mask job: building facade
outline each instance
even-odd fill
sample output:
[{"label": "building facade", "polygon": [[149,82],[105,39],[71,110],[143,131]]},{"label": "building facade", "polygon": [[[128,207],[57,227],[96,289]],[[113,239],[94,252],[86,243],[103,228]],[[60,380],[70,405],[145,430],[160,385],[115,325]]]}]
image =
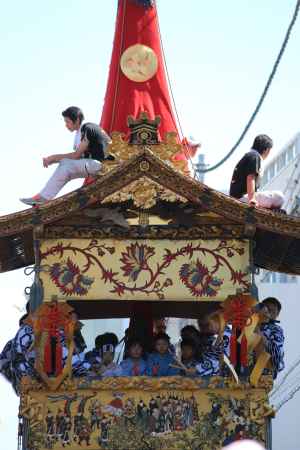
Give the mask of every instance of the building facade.
[{"label": "building facade", "polygon": [[266,163],[261,181],[261,190],[280,190],[284,193],[286,200],[283,207],[287,212],[289,214],[299,215],[297,206],[298,206],[300,194],[300,185],[299,181],[300,173],[300,133],[298,133],[275,155],[276,156]]},{"label": "building facade", "polygon": [[[287,371],[300,356],[300,350],[297,344],[297,338],[299,325],[297,318],[300,314],[299,289],[299,276],[261,270],[256,279],[260,300],[270,296],[277,297],[282,303],[282,311],[280,317],[281,324],[285,331],[285,360],[286,368],[282,375],[278,377],[278,384]],[[289,214],[300,216],[299,202],[300,196],[300,132],[288,142],[265,166],[260,189],[267,190],[279,190],[283,192],[286,198],[283,207]],[[299,450],[300,430],[296,417],[298,417],[298,407],[300,400],[300,394],[295,394],[295,397],[287,402],[278,413],[273,423],[273,450],[279,450],[283,448],[291,450]],[[297,370],[283,383],[282,396],[287,396],[292,387],[297,385]],[[277,399],[273,398],[275,405]]]}]

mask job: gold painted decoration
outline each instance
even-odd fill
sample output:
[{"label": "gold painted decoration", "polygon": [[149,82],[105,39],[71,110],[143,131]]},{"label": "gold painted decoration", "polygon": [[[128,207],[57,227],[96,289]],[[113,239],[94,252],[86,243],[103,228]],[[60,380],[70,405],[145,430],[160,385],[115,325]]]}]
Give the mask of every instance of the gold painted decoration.
[{"label": "gold painted decoration", "polygon": [[213,387],[213,380],[208,380],[208,386],[203,380],[179,377],[153,379],[146,377],[119,378],[109,378],[93,382],[86,380],[80,385],[77,380],[70,389],[52,393],[32,390],[22,393],[20,414],[28,420],[27,447],[42,450],[50,449],[61,450],[66,447],[72,450],[78,450],[82,448],[119,450],[123,449],[140,450],[143,441],[143,448],[166,450],[184,450],[198,448],[205,450],[218,450],[230,443],[245,438],[254,439],[266,446],[267,430],[266,419],[274,413],[268,402],[267,394],[264,389],[252,389],[242,383],[232,389],[215,380],[217,386]]},{"label": "gold painted decoration", "polygon": [[[102,203],[105,204],[126,202],[124,201],[132,200],[135,206],[144,210],[149,209],[156,205],[156,204],[159,199],[167,201],[171,203],[178,202],[185,203],[188,201],[181,196],[172,192],[146,177],[143,177],[138,180],[131,183],[124,188],[114,194],[107,197]],[[143,170],[144,172],[148,165],[143,165]]]},{"label": "gold painted decoration", "polygon": [[[73,309],[66,303],[59,304],[55,301],[48,303],[44,303],[24,321],[32,327],[34,335],[35,363],[35,368],[38,374],[50,390],[55,390],[62,382],[66,377],[71,375],[72,371],[72,359],[74,348],[74,343],[73,339],[76,320],[72,316]],[[65,345],[65,349],[69,353],[63,367],[63,345]],[[51,343],[54,339],[55,345],[53,348]],[[63,340],[66,344],[61,344]]]},{"label": "gold painted decoration", "polygon": [[[109,172],[117,167],[124,162],[146,151],[153,153],[161,159],[171,165],[179,171],[183,171],[185,165],[183,161],[175,161],[174,156],[181,151],[181,145],[177,144],[177,135],[173,132],[167,133],[164,141],[154,145],[141,145],[131,144],[125,139],[123,133],[112,132],[112,142],[108,148],[108,152],[116,158],[113,162],[108,160],[103,163],[103,169],[99,175],[100,176]],[[133,200],[135,206],[139,208],[148,209],[155,205],[159,199],[171,202],[179,202],[183,203],[187,202],[186,198],[162,186],[159,182],[159,173],[157,182],[145,177],[140,177],[137,181],[127,184],[124,188],[120,189],[113,194],[106,197],[103,203],[118,203]],[[150,169],[150,163],[145,159],[140,162],[139,167],[140,171],[146,174]],[[146,113],[141,113],[140,117],[140,121],[148,121],[148,117]]]},{"label": "gold painted decoration", "polygon": [[224,300],[238,289],[246,292],[250,289],[249,258],[249,242],[238,240],[171,240],[156,240],[72,239],[46,240],[41,243],[41,264],[48,268],[39,275],[43,283],[45,300],[49,301],[55,294],[59,299],[120,300],[137,300],[220,301]]},{"label": "gold painted decoration", "polygon": [[[164,140],[155,145],[146,144],[140,145],[134,144],[130,144],[126,138],[125,140],[124,134],[119,132],[112,132],[112,141],[109,145],[107,151],[115,157],[115,161],[104,160],[103,166],[107,169],[115,167],[123,161],[127,161],[132,158],[144,152],[146,149],[164,161],[168,161],[174,168],[180,171],[182,170],[182,161],[174,161],[173,158],[176,154],[182,152],[182,145],[178,143],[177,133],[173,132],[166,133]],[[141,113],[140,117],[144,117],[147,113]]]},{"label": "gold painted decoration", "polygon": [[135,44],[135,45],[128,47],[123,53],[121,57],[120,64],[121,69],[123,73],[129,80],[140,83],[145,82],[149,80],[156,74],[158,67],[158,59],[156,53],[149,47],[145,45],[139,44]]}]

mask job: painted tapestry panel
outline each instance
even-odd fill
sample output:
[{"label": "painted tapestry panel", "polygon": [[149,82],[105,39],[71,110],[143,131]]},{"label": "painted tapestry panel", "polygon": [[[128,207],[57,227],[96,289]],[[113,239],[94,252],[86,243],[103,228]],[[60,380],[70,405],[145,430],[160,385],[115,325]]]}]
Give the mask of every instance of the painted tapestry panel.
[{"label": "painted tapestry panel", "polygon": [[246,293],[249,289],[250,278],[249,269],[249,241],[233,240],[125,240],[103,239],[64,239],[58,240],[42,240],[41,249],[41,277],[45,291],[45,300],[49,301],[54,294],[59,298],[99,300],[103,299],[146,300],[186,300],[200,301],[223,300],[229,295],[235,294],[238,289]]},{"label": "painted tapestry panel", "polygon": [[[180,389],[174,385],[171,379],[163,381],[164,387],[159,388],[159,380],[150,383],[149,390],[142,387],[143,380],[125,379],[114,383],[107,380],[107,386],[97,387],[53,393],[31,392],[23,396],[21,410],[25,411],[24,417],[29,416],[29,444],[36,450],[44,450],[48,449],[61,450],[66,447],[75,450],[82,448],[120,450],[192,450],[196,449],[209,450],[219,450],[222,446],[243,438],[253,438],[265,443],[268,408],[267,397],[264,389],[248,389],[244,387],[232,389],[196,388],[194,383],[184,381],[185,389]],[[140,388],[132,386],[140,383]]]}]

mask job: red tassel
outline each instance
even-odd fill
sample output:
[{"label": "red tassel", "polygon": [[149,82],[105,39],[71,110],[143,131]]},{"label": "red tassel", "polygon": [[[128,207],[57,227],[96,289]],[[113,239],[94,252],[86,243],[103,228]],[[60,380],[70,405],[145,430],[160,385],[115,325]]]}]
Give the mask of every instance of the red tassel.
[{"label": "red tassel", "polygon": [[248,363],[248,353],[247,344],[247,340],[244,334],[241,341],[241,364],[243,367],[247,367]]},{"label": "red tassel", "polygon": [[237,343],[236,334],[234,330],[233,331],[230,338],[230,357],[231,363],[235,366],[237,363]]},{"label": "red tassel", "polygon": [[153,376],[157,376],[159,369],[159,365],[157,364],[156,366],[155,364],[152,368],[152,374]]},{"label": "red tassel", "polygon": [[140,374],[139,365],[137,364],[135,365],[134,365],[132,370],[133,374],[133,376],[139,376]]},{"label": "red tassel", "polygon": [[44,350],[44,369],[45,373],[50,373],[52,372],[52,368],[51,349],[51,339],[50,334],[48,334],[47,339]]},{"label": "red tassel", "polygon": [[56,361],[56,376],[60,375],[63,369],[62,358],[62,347],[59,336],[57,339],[56,348],[55,363]]}]

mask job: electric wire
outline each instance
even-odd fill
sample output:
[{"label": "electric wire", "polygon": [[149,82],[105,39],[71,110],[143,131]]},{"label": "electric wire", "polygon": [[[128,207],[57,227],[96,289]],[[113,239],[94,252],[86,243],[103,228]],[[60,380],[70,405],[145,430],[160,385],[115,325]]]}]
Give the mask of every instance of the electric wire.
[{"label": "electric wire", "polygon": [[274,392],[272,396],[270,394],[270,399],[273,401],[277,401],[284,396],[293,388],[300,383],[300,373],[299,371],[295,373],[293,373],[293,375],[287,380],[286,380],[284,384],[282,384],[280,388],[275,392]]},{"label": "electric wire", "polygon": [[300,0],[297,0],[295,8],[294,13],[290,22],[284,38],[283,42],[270,74],[265,87],[260,97],[257,105],[249,120],[237,141],[227,154],[217,163],[207,169],[199,170],[200,173],[210,172],[218,168],[226,162],[240,145],[253,123],[262,106],[271,86],[272,83],[278,68],[289,41],[291,33],[296,22],[299,13],[300,7]]},{"label": "electric wire", "polygon": [[281,388],[287,381],[288,377],[289,379],[290,374],[292,374],[297,367],[300,366],[300,356],[291,366],[285,374],[281,380],[279,384],[277,384],[275,388],[271,391],[270,396],[270,398],[274,396]]},{"label": "electric wire", "polygon": [[276,412],[278,412],[287,402],[291,400],[300,389],[300,383],[290,392],[289,393],[276,407],[275,405]]},{"label": "electric wire", "polygon": [[[298,16],[300,8],[300,0],[297,0],[293,15],[287,30],[279,52],[265,86],[255,109],[237,141],[229,151],[219,162],[212,166],[204,169],[199,168],[195,171],[194,165],[189,155],[185,153],[191,163],[197,177],[199,177],[199,173],[206,173],[217,169],[227,161],[241,144],[254,121],[262,106],[271,86],[285,51]],[[158,23],[159,33],[161,44],[163,57],[170,90],[175,112],[180,130],[183,137],[182,127],[175,102],[166,61],[164,49],[160,31],[159,22]]]}]

